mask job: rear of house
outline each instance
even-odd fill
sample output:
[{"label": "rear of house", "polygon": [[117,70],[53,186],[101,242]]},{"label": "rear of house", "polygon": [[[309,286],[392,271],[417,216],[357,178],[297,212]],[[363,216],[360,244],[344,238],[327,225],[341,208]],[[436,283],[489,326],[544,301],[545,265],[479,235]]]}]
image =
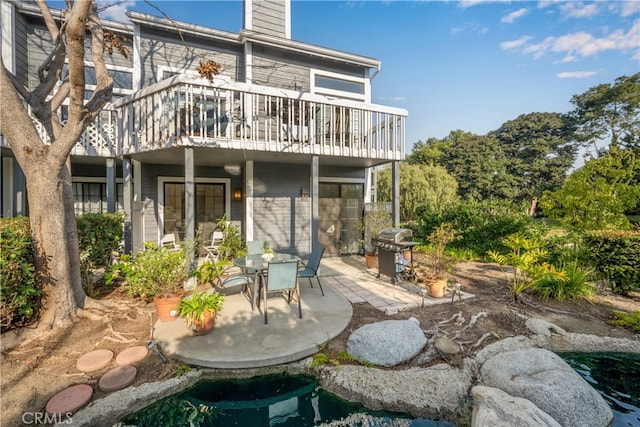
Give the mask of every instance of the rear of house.
[{"label": "rear of house", "polygon": [[[381,65],[378,60],[299,42],[290,38],[290,2],[286,0],[245,1],[245,27],[238,34],[129,11],[130,24],[106,22],[104,27],[131,39],[131,53],[127,59],[114,53],[107,65],[114,79],[114,99],[77,144],[72,154],[72,172],[77,214],[123,210],[127,216],[127,248],[140,249],[145,241],[159,242],[164,234],[174,233],[179,240],[193,237],[199,229],[205,240],[209,238],[217,220],[223,215],[240,225],[247,240],[268,241],[275,250],[308,254],[313,244],[323,244],[332,255],[358,252],[361,233],[356,224],[362,219],[364,202],[374,201],[374,167],[392,162],[396,171],[405,154],[404,128],[407,111],[371,103],[371,84]],[[51,44],[37,7],[26,3],[3,2],[1,8],[3,28],[11,28],[2,32],[3,58],[11,72],[33,79]],[[27,214],[24,180],[7,141],[2,138],[2,216]],[[222,65],[212,82],[200,77],[196,69],[201,61],[211,59]],[[87,67],[87,81],[91,84],[92,68]]]}]

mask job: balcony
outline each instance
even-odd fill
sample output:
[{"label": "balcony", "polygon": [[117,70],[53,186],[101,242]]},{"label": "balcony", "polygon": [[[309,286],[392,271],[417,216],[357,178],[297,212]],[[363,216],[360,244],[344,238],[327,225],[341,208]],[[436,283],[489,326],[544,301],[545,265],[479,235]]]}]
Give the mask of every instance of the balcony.
[{"label": "balcony", "polygon": [[178,146],[196,146],[280,153],[289,153],[391,160],[405,160],[405,123],[407,112],[401,109],[286,90],[215,79],[213,84],[203,79],[180,75],[148,87],[128,97],[114,101],[112,108],[118,112],[119,121],[117,154],[122,156]]},{"label": "balcony", "polygon": [[[209,147],[259,152],[288,153],[370,159],[377,163],[405,159],[405,130],[406,110],[282,89],[216,79],[213,84],[206,80],[185,75],[178,75],[113,102],[103,110],[96,121],[88,127],[72,151],[72,156],[111,157],[136,154],[180,146]],[[41,137],[46,143],[49,139],[42,125],[34,120]],[[0,134],[0,146],[9,145]]]}]

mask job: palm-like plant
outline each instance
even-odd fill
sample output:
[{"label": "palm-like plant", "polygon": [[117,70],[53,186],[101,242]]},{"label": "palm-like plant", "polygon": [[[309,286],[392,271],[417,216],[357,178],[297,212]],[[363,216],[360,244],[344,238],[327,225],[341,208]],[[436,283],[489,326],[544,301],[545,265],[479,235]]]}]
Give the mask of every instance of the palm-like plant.
[{"label": "palm-like plant", "polygon": [[[516,233],[508,236],[500,241],[511,250],[508,254],[503,254],[496,251],[489,251],[488,255],[494,262],[498,263],[507,281],[510,293],[513,297],[515,302],[521,302],[523,293],[536,285],[539,280],[554,278],[557,280],[567,280],[566,273],[556,270],[554,266],[540,261],[547,255],[547,251],[540,247],[540,242],[530,238],[520,233]],[[511,266],[510,270],[504,267]]]},{"label": "palm-like plant", "polygon": [[183,318],[188,327],[203,323],[207,315],[215,315],[221,311],[222,309],[225,296],[217,292],[209,292],[204,291],[193,293],[191,296],[183,299],[180,304],[180,308],[179,317]]}]

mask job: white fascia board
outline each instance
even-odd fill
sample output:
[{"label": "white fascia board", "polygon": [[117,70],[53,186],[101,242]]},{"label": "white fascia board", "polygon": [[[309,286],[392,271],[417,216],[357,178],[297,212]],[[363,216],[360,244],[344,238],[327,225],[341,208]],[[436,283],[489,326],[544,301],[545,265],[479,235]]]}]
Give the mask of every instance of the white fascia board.
[{"label": "white fascia board", "polygon": [[[42,18],[42,13],[39,7],[35,4],[29,3],[25,1],[11,1],[17,8],[17,9],[21,14],[34,16]],[[113,21],[102,18],[100,18],[103,28],[120,32],[133,33],[133,26],[130,24],[126,24],[121,22]],[[60,9],[50,8],[51,13],[54,18],[60,20],[64,19],[63,10]]]},{"label": "white fascia board", "polygon": [[171,32],[178,32],[177,26],[182,33],[203,37],[215,38],[237,43],[239,42],[239,34],[210,28],[198,25],[177,21],[173,21],[155,16],[133,11],[128,11],[127,15],[131,21],[140,25],[164,30]]},{"label": "white fascia board", "polygon": [[326,48],[297,41],[246,30],[240,31],[240,40],[253,42],[257,44],[265,45],[291,51],[305,53],[310,55],[317,56],[332,60],[336,60],[377,69],[381,65],[381,61],[377,59]]}]

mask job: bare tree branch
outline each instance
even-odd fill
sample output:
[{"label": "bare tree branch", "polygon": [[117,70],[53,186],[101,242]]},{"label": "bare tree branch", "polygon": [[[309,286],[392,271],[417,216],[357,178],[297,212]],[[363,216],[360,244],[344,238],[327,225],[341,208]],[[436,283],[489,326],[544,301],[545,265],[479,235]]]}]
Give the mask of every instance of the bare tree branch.
[{"label": "bare tree branch", "polygon": [[60,34],[58,27],[54,18],[45,0],[36,0],[36,3],[39,7],[43,16],[43,18],[50,34],[51,34],[53,40],[55,41],[59,38]]},{"label": "bare tree branch", "polygon": [[95,118],[104,105],[110,101],[112,96],[113,80],[109,74],[104,59],[104,47],[103,30],[95,6],[89,10],[88,21],[88,26],[92,36],[92,57],[96,73],[96,89],[86,105],[89,114],[92,120]]}]

